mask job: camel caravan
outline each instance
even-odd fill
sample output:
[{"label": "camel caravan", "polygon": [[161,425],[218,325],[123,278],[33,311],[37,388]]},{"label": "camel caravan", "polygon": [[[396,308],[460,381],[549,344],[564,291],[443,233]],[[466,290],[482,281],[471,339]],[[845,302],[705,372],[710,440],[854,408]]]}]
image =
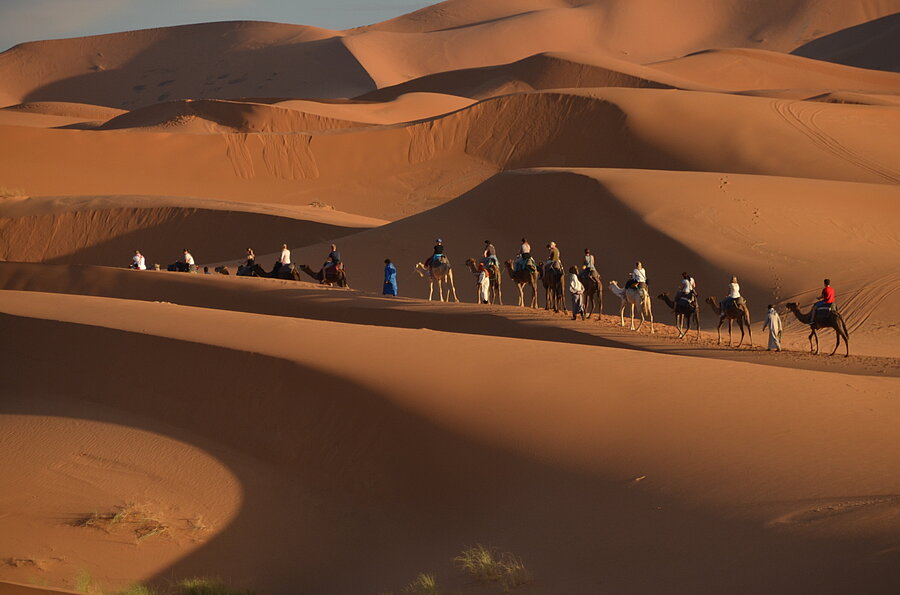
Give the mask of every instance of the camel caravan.
[{"label": "camel caravan", "polygon": [[[587,248],[581,268],[571,267],[567,276],[554,241],[548,244],[548,260],[538,262],[532,257],[530,243],[522,237],[522,244],[515,259],[506,259],[504,268],[518,290],[517,306],[526,307],[526,294],[530,295],[528,307],[536,309],[538,305],[538,284],[544,287],[545,310],[568,313],[565,297],[567,288],[572,298],[573,320],[580,314],[583,320],[595,313],[602,314],[602,279],[594,264],[594,257]],[[630,309],[630,330],[638,332],[648,321],[651,334],[655,333],[652,306],[645,268],[639,260],[623,287],[614,279],[607,287],[620,301],[620,326],[625,327],[625,311]],[[741,334],[736,347],[741,347],[746,339],[749,346],[753,346],[750,311],[746,299],[741,295],[737,277],[732,277],[726,297],[720,300],[713,296],[707,297],[705,301],[718,318],[717,331],[717,345],[722,343],[722,326],[728,322],[728,346],[733,346],[733,327],[736,322]],[[810,352],[818,353],[817,329],[828,328],[835,330],[837,340],[832,356],[843,338],[847,357],[849,353],[849,335],[844,319],[834,306],[834,293],[827,278],[820,300],[809,313],[801,313],[794,302],[786,305],[799,321],[810,326]],[[473,277],[476,303],[502,305],[502,270],[491,240],[486,240],[482,258],[467,258],[464,265]],[[680,286],[673,299],[666,291],[657,296],[675,315],[675,326],[679,339],[686,338],[693,327],[696,332],[695,339],[700,342],[700,301],[694,278],[684,271]],[[443,241],[438,238],[431,257],[415,265],[416,274],[429,281],[428,301],[434,300],[434,286],[438,287],[437,297],[438,301],[459,301],[453,281],[453,271],[444,249]],[[781,321],[771,304],[763,330],[769,329],[768,350],[781,351]]]},{"label": "camel caravan", "polygon": [[[567,272],[561,262],[559,249],[554,241],[547,244],[547,260],[537,260],[532,256],[530,243],[523,237],[516,258],[506,260],[502,268],[492,241],[486,239],[481,258],[467,258],[464,265],[474,278],[475,303],[503,305],[502,274],[504,268],[518,291],[517,306],[528,307],[538,309],[538,286],[544,286],[545,309],[568,314],[566,294],[570,295],[572,319],[589,319],[595,311],[601,316],[603,305],[602,279],[596,267],[593,254],[586,248],[580,268],[573,265]],[[236,275],[301,281],[301,271],[321,284],[350,288],[340,253],[334,243],[320,270],[292,263],[287,245],[283,243],[280,257],[269,272],[258,264],[253,250],[248,247],[245,261],[237,269]],[[845,357],[849,356],[849,334],[845,320],[835,307],[834,292],[826,278],[820,298],[806,314],[793,301],[786,306],[800,322],[810,327],[810,353],[819,354],[818,329],[835,330],[836,344],[830,355],[835,355],[843,339],[845,347]],[[630,330],[638,332],[649,322],[650,334],[656,333],[646,269],[639,260],[623,286],[613,279],[607,287],[620,301],[620,326],[625,327],[625,311],[630,310]],[[733,327],[736,322],[741,334],[736,347],[741,348],[746,337],[749,346],[753,347],[750,311],[746,299],[741,295],[737,277],[732,277],[723,300],[711,295],[704,300],[717,317],[717,345],[722,343],[722,326],[727,322],[729,347],[733,345]],[[696,341],[701,340],[699,295],[694,278],[684,272],[678,289],[672,298],[666,291],[656,296],[675,315],[675,326],[679,340],[688,337],[693,323]],[[429,259],[415,264],[415,272],[429,283],[428,300],[459,302],[450,261],[446,255],[442,239],[437,238]],[[769,331],[768,350],[781,351],[782,323],[773,305],[769,305],[764,329]],[[166,268],[170,271],[199,272],[189,249],[184,249],[182,258]],[[396,295],[396,270],[388,258],[386,262],[386,295]],[[146,261],[140,251],[136,251],[130,269],[147,270]],[[215,272],[230,275],[228,267],[216,267]]]}]

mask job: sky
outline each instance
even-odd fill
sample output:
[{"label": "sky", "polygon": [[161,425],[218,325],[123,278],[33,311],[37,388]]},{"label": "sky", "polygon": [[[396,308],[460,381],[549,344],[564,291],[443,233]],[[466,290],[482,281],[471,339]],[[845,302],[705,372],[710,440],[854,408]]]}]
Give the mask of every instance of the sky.
[{"label": "sky", "polygon": [[256,20],[311,25],[332,29],[345,29],[387,20],[437,2],[438,0],[167,0],[0,0],[0,52],[21,42],[82,36],[166,26],[227,20]]}]

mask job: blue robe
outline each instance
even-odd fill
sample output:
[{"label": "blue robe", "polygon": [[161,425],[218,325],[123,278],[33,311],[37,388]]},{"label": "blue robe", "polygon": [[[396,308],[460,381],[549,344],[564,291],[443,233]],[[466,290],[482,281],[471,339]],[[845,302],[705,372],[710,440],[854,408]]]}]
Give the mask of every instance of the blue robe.
[{"label": "blue robe", "polygon": [[392,263],[385,265],[385,275],[383,293],[385,295],[389,295],[396,296],[398,291],[397,280],[397,272],[395,267]]}]

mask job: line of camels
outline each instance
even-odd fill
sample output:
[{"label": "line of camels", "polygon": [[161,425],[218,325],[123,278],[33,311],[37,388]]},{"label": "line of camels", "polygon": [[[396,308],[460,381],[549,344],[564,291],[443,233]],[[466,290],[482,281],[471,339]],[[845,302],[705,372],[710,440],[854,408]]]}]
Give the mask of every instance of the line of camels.
[{"label": "line of camels", "polygon": [[[505,260],[505,268],[518,289],[518,306],[525,307],[525,288],[531,288],[530,308],[538,308],[538,282],[545,288],[545,310],[567,313],[564,286],[565,273],[563,268],[547,267],[540,261],[533,267],[515,269],[514,260]],[[836,344],[830,355],[834,355],[843,340],[846,352],[845,357],[849,357],[849,333],[843,316],[838,311],[828,310],[825,315],[814,316],[815,310],[811,308],[808,312],[802,312],[797,303],[792,302],[785,305],[800,322],[810,327],[810,353],[819,354],[818,330],[829,328],[836,332]],[[630,307],[631,331],[640,331],[645,321],[649,320],[650,332],[654,334],[652,304],[648,290],[635,287],[622,288],[615,280],[609,283],[608,289],[620,299],[620,325],[625,327],[625,310]],[[741,336],[736,348],[743,344],[746,329],[748,343],[752,348],[752,336],[749,308],[744,297],[729,301],[723,310],[721,302],[714,296],[708,296],[705,301],[719,318],[717,329],[717,345],[722,343],[721,329],[726,320],[728,324],[728,346],[733,346],[732,330],[735,321],[741,332]],[[415,265],[416,274],[429,281],[429,302],[433,299],[436,284],[438,300],[459,302],[453,280],[453,272],[449,260],[445,258],[430,262],[428,266],[420,262]],[[690,330],[692,321],[697,332],[696,339],[700,341],[700,307],[696,296],[692,299],[681,297],[675,301],[664,291],[656,297],[664,302],[674,314],[679,339],[685,338]],[[590,318],[596,308],[599,317],[603,310],[602,278],[596,270],[589,275],[580,274],[579,278],[584,286],[583,307],[586,318]],[[489,276],[488,303],[502,305],[501,272],[499,264],[493,260],[484,264]],[[468,270],[477,277],[480,273],[476,259],[468,258],[465,263]],[[481,295],[476,285],[476,303],[481,303]],[[641,321],[635,326],[635,310]]]}]

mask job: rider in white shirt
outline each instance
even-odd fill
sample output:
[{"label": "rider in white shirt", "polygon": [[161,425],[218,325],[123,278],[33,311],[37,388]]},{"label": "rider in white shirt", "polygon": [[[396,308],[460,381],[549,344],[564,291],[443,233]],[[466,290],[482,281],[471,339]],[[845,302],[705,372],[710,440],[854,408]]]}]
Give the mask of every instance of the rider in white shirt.
[{"label": "rider in white shirt", "polygon": [[283,244],[282,249],[281,256],[279,262],[282,266],[290,265],[291,263],[290,256],[290,252],[287,246],[287,244]]},{"label": "rider in white shirt", "polygon": [[184,251],[183,255],[185,264],[189,266],[195,265],[195,262],[189,250],[188,249],[184,249]]},{"label": "rider in white shirt", "polygon": [[145,258],[140,251],[136,250],[131,267],[138,270],[146,270],[146,265]]}]

